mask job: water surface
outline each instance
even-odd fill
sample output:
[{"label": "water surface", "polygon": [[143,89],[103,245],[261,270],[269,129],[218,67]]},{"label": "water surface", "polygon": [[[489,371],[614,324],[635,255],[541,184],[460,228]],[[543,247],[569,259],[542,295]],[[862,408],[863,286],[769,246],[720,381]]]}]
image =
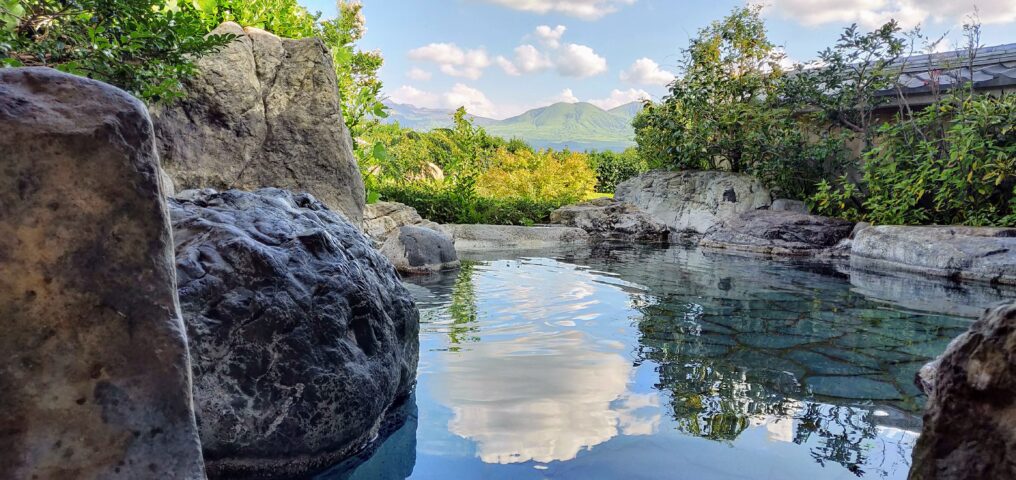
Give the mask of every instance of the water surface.
[{"label": "water surface", "polygon": [[408,423],[389,437],[366,463],[339,465],[322,478],[517,479],[681,478],[694,479],[903,479],[909,468],[911,451],[920,429],[923,398],[913,384],[915,371],[968,326],[981,308],[1012,293],[993,289],[853,272],[822,264],[781,262],[706,253],[694,249],[603,246],[571,252],[486,253],[457,272],[406,280],[421,309],[421,349],[418,383]]}]

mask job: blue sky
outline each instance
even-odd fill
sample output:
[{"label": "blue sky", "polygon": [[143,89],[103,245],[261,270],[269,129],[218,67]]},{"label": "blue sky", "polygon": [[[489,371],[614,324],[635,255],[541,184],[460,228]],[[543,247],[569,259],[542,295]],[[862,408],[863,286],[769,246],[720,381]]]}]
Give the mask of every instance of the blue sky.
[{"label": "blue sky", "polygon": [[[648,95],[656,99],[665,93],[664,86],[677,69],[680,51],[698,29],[744,2],[729,0],[699,1],[653,0],[365,0],[364,9],[368,30],[361,47],[382,50],[386,62],[381,72],[386,95],[395,101],[428,107],[449,108],[464,104],[471,113],[500,119],[557,101],[588,101],[607,108]],[[921,24],[926,33],[937,36],[950,32],[942,50],[962,43],[961,24],[973,9],[973,2],[942,0],[769,0],[765,11],[771,40],[783,46],[791,59],[806,60],[835,41],[842,27],[854,22],[870,29],[892,16],[907,26]],[[982,44],[1016,43],[1016,0],[981,0],[976,3],[983,26]],[[336,7],[332,0],[300,0],[312,10],[334,17]]]}]

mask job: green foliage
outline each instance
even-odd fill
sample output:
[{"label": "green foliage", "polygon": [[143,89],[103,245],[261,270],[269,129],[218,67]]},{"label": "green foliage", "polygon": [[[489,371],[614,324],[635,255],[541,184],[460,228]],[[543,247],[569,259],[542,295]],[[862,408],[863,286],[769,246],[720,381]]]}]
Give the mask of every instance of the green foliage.
[{"label": "green foliage", "polygon": [[865,218],[875,223],[896,224],[951,224],[1016,226],[1016,96],[963,96],[945,100],[923,110],[911,119],[884,124],[879,130],[877,144],[865,154],[864,185],[867,189],[867,197],[864,202]]},{"label": "green foliage", "polygon": [[550,213],[570,201],[519,198],[500,199],[480,196],[466,188],[421,183],[399,185],[389,184],[379,187],[378,192],[384,200],[399,202],[412,206],[425,218],[441,223],[495,224],[510,225],[531,225],[548,221]]},{"label": "green foliage", "polygon": [[[190,0],[194,6],[202,12],[203,19],[208,29],[214,28],[223,22],[232,21],[246,27],[250,26],[269,31],[281,37],[300,38],[319,36],[321,28],[318,24],[320,14],[311,12],[294,0]],[[188,0],[178,0],[184,2]]]},{"label": "green foliage", "polygon": [[176,5],[167,0],[36,0],[20,3],[9,0],[0,1],[0,66],[47,66],[114,84],[148,101],[160,101],[173,98],[181,94],[181,79],[194,73],[193,59],[219,48],[233,39],[227,35],[208,36],[199,12],[189,3]]},{"label": "green foliage", "polygon": [[[759,6],[736,7],[729,16],[701,30],[684,52],[682,71],[661,104],[649,104],[633,120],[639,152],[644,158],[656,158],[673,167],[684,169],[724,170],[754,174],[783,196],[806,197],[825,170],[839,162],[841,147],[836,143],[840,138],[810,131],[795,119],[793,109],[781,97],[786,83],[780,62],[784,57],[768,39]],[[808,139],[815,136],[822,138],[817,147]]]},{"label": "green foliage", "polygon": [[595,170],[597,183],[596,192],[613,193],[617,184],[647,171],[651,168],[648,161],[633,148],[629,148],[620,153],[608,151],[588,153],[589,161]]},{"label": "green foliage", "polygon": [[874,110],[895,100],[894,96],[884,94],[893,89],[899,76],[899,69],[891,67],[903,53],[906,42],[897,23],[892,20],[875,31],[864,33],[860,32],[856,24],[846,28],[835,45],[820,52],[818,61],[822,68],[803,68],[791,76],[780,94],[798,109],[804,108],[812,110],[819,121],[842,127],[858,135],[866,147],[870,146],[874,132]]},{"label": "green foliage", "polygon": [[381,199],[405,203],[417,209],[424,217],[441,222],[511,224],[527,225],[548,220],[550,212],[561,206],[581,200],[593,191],[596,176],[585,154],[567,151],[535,151],[523,142],[489,135],[484,129],[474,125],[463,108],[454,113],[452,128],[418,132],[393,125],[382,125],[372,130],[365,140],[384,147],[368,158],[362,158],[361,166],[369,189],[378,193]]}]

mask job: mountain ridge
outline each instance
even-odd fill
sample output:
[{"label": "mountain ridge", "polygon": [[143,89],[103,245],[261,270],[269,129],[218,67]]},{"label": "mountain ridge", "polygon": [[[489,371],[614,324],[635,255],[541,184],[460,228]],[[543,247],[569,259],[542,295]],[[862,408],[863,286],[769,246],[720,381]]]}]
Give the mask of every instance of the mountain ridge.
[{"label": "mountain ridge", "polygon": [[[546,106],[532,109],[515,116],[500,120],[470,115],[475,124],[483,127],[491,134],[509,138],[520,138],[536,148],[570,148],[574,150],[622,150],[634,144],[634,131],[630,122],[641,107],[641,102],[632,102],[607,110],[587,102],[566,103],[558,102]],[[389,116],[384,123],[398,123],[403,127],[418,130],[426,130],[451,126],[454,110],[427,108],[392,102],[384,102],[389,109]]]}]

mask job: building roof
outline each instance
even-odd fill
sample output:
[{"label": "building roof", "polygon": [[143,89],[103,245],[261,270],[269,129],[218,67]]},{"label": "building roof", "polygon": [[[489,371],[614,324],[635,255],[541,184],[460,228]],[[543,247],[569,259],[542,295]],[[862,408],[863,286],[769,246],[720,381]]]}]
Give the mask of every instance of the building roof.
[{"label": "building roof", "polygon": [[917,94],[931,92],[936,80],[940,91],[966,84],[972,78],[974,88],[979,90],[990,89],[1016,89],[1016,43],[1000,45],[980,48],[976,53],[971,66],[967,50],[962,50],[914,56],[898,60],[894,66],[902,67],[899,82],[906,94]]}]

